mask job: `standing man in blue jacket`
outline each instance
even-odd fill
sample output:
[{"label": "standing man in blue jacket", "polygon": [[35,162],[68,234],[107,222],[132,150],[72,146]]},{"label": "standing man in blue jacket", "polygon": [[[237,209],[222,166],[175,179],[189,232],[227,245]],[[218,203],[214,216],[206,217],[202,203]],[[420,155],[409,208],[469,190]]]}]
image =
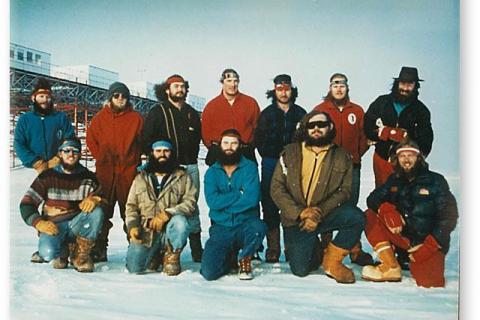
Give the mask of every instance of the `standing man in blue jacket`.
[{"label": "standing man in blue jacket", "polygon": [[39,174],[47,169],[52,168],[60,163],[57,152],[62,140],[74,137],[74,130],[66,114],[55,110],[52,101],[51,85],[47,79],[39,77],[33,89],[31,97],[32,103],[32,110],[21,115],[16,126],[14,136],[14,150],[26,168],[34,168]]},{"label": "standing man in blue jacket", "polygon": [[266,93],[268,98],[272,98],[272,104],[265,108],[261,113],[255,130],[254,137],[255,145],[257,149],[262,157],[261,185],[263,220],[266,224],[268,228],[267,237],[267,249],[265,255],[265,259],[267,263],[274,263],[279,261],[280,251],[280,217],[279,210],[273,201],[270,195],[270,186],[274,170],[281,152],[286,145],[293,142],[293,135],[300,121],[306,113],[306,110],[294,103],[299,93],[297,88],[292,86],[292,80],[290,76],[286,74],[279,74],[274,79],[274,88]]},{"label": "standing man in blue jacket", "polygon": [[252,280],[251,258],[260,246],[266,233],[266,227],[259,217],[260,185],[257,166],[254,162],[241,155],[239,148],[241,144],[240,135],[236,129],[227,129],[221,134],[219,159],[206,171],[204,182],[205,198],[210,210],[209,215],[213,225],[209,228],[210,239],[206,242],[201,264],[201,273],[206,280],[215,280],[229,272],[231,266],[229,257],[236,247],[242,248],[238,256],[239,276],[241,280]]}]

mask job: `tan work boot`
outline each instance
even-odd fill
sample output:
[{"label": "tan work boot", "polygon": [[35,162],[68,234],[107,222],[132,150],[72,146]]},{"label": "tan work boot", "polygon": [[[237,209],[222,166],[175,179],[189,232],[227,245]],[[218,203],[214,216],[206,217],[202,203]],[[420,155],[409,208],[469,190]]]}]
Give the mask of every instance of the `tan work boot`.
[{"label": "tan work boot", "polygon": [[278,227],[268,231],[267,236],[267,247],[265,257],[266,262],[269,263],[274,263],[279,262],[280,250],[280,230]]},{"label": "tan work boot", "polygon": [[363,267],[362,272],[362,278],[366,280],[378,282],[383,282],[387,281],[392,282],[396,282],[401,281],[402,276],[401,273],[401,268],[396,259],[392,248],[389,242],[385,241],[377,244],[374,249],[382,263],[377,266],[367,266]]},{"label": "tan work boot", "polygon": [[326,249],[323,261],[322,266],[326,275],[334,279],[339,283],[355,283],[355,278],[353,272],[348,268],[342,264],[343,259],[349,254],[349,250],[346,250],[336,246],[331,241]]},{"label": "tan work boot", "polygon": [[249,280],[253,279],[253,275],[251,266],[251,262],[252,258],[250,255],[239,260],[238,264],[239,266],[239,271],[238,275],[240,280]]},{"label": "tan work boot", "polygon": [[163,272],[167,274],[169,276],[174,276],[178,275],[181,271],[180,258],[180,256],[182,249],[178,249],[174,251],[173,250],[172,246],[168,243],[167,248],[167,249],[164,255],[163,260]]},{"label": "tan work boot", "polygon": [[77,235],[76,241],[77,247],[75,256],[72,262],[75,269],[79,272],[93,272],[94,266],[91,256],[90,258],[90,253],[92,249],[95,244],[95,240],[91,240],[78,236]]}]

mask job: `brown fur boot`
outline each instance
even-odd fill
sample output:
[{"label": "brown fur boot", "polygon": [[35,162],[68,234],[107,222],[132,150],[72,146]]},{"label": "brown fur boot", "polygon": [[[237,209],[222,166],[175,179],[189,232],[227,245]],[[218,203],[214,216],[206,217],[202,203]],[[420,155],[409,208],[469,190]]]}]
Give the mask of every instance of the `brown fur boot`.
[{"label": "brown fur boot", "polygon": [[355,283],[355,278],[353,272],[348,268],[342,264],[343,259],[349,254],[349,250],[346,250],[336,246],[331,241],[326,250],[322,265],[326,275],[334,279],[339,283]]},{"label": "brown fur boot", "polygon": [[76,241],[77,247],[75,256],[72,262],[75,269],[79,272],[93,272],[94,266],[91,256],[90,258],[90,253],[92,249],[95,244],[95,240],[91,240],[78,236],[77,235]]},{"label": "brown fur boot", "polygon": [[365,266],[362,270],[362,278],[366,280],[378,282],[385,282],[383,281],[396,282],[401,281],[402,276],[401,273],[401,268],[396,259],[394,253],[389,241],[385,241],[377,244],[374,249],[382,263],[377,266]]},{"label": "brown fur boot", "polygon": [[265,259],[267,263],[274,263],[279,262],[280,250],[280,231],[279,227],[278,227],[268,231],[267,236],[267,248],[265,256]]},{"label": "brown fur boot", "polygon": [[178,275],[181,271],[180,258],[180,256],[182,249],[178,249],[174,251],[173,250],[172,246],[168,243],[167,248],[167,249],[164,255],[163,260],[163,272],[170,276],[174,276]]}]

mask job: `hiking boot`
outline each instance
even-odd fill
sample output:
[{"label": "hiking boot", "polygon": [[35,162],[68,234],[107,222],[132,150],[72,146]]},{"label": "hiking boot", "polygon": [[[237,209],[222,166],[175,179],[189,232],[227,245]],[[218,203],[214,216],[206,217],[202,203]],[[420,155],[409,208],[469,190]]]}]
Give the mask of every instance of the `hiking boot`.
[{"label": "hiking boot", "polygon": [[251,265],[252,256],[248,256],[243,258],[238,261],[239,270],[238,275],[240,280],[251,280],[253,279],[253,275]]},{"label": "hiking boot", "polygon": [[279,262],[280,250],[280,230],[279,228],[276,228],[269,230],[267,234],[267,247],[265,255],[265,259],[267,263],[274,263]]},{"label": "hiking boot", "polygon": [[369,253],[367,253],[362,250],[362,246],[360,242],[359,242],[351,249],[350,254],[350,256],[351,262],[361,266],[371,265],[375,265],[375,261],[374,263],[373,258]]},{"label": "hiking boot", "polygon": [[90,256],[90,252],[95,244],[95,240],[91,240],[78,236],[77,236],[76,240],[77,248],[75,257],[72,262],[75,269],[79,272],[93,272],[94,268],[94,264]]},{"label": "hiking boot", "polygon": [[32,254],[30,262],[31,261],[33,263],[45,263],[46,261],[40,256],[38,251],[37,251]]},{"label": "hiking boot", "polygon": [[201,236],[200,232],[196,232],[198,233],[193,233],[189,234],[189,243],[191,251],[191,254],[193,262],[201,262],[202,257],[203,253],[203,250],[201,242]]},{"label": "hiking boot", "polygon": [[167,249],[163,257],[163,272],[167,274],[169,276],[174,276],[178,275],[181,271],[180,258],[180,256],[182,249],[178,249],[174,251],[173,250],[172,246],[168,243],[167,248]]},{"label": "hiking boot", "polygon": [[402,276],[401,273],[401,268],[396,259],[392,247],[388,241],[384,241],[377,244],[374,249],[377,253],[378,257],[381,261],[381,264],[377,266],[365,266],[362,270],[362,278],[366,280],[377,282],[397,282],[401,281]]},{"label": "hiking boot", "polygon": [[355,278],[353,272],[348,268],[342,264],[343,259],[349,254],[349,250],[344,249],[336,246],[331,242],[330,242],[325,252],[325,253],[322,265],[326,275],[334,279],[339,283],[346,283],[350,284],[355,282]]}]

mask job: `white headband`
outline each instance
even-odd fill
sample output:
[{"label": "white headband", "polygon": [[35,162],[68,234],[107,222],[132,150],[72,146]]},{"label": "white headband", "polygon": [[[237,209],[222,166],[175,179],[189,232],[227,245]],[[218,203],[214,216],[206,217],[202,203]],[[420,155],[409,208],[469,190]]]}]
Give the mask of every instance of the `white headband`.
[{"label": "white headband", "polygon": [[402,147],[398,149],[397,149],[396,153],[397,155],[401,152],[406,151],[410,151],[418,153],[420,153],[420,150],[416,148],[412,147]]}]

